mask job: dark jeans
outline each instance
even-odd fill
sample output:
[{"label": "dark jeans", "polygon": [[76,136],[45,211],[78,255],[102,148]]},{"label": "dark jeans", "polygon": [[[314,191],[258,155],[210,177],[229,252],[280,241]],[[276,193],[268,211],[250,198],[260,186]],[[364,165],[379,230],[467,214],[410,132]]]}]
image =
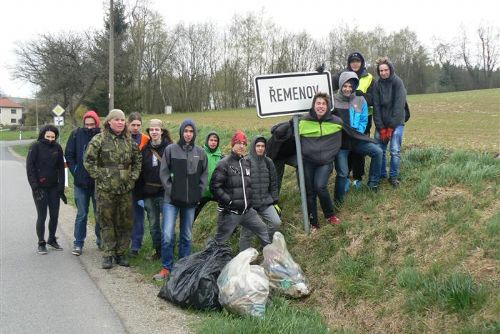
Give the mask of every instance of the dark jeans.
[{"label": "dark jeans", "polygon": [[38,201],[34,200],[37,212],[36,232],[38,237],[39,243],[45,243],[45,238],[44,236],[45,232],[45,222],[47,215],[47,207],[49,211],[49,232],[48,241],[54,241],[58,223],[58,219],[60,203],[59,191],[57,186],[53,187],[47,188],[39,188],[44,195],[42,199]]},{"label": "dark jeans", "polygon": [[[360,153],[351,151],[348,158],[349,170],[350,171],[352,170],[353,179],[361,181],[364,175],[365,171],[365,155]],[[370,136],[370,134],[372,123],[372,115],[368,115],[368,122],[364,134]]]},{"label": "dark jeans", "polygon": [[152,240],[153,248],[159,251],[161,248],[161,240],[162,232],[161,228],[162,224],[163,198],[163,194],[162,196],[149,198],[144,198],[145,209],[148,218],[149,224],[150,233]]},{"label": "dark jeans", "polygon": [[319,199],[320,203],[325,219],[335,215],[333,203],[328,188],[328,181],[333,169],[333,163],[322,165],[318,165],[304,160],[303,164],[307,199],[307,205],[309,216],[310,224],[317,227],[319,226],[317,210],[317,196]]},{"label": "dark jeans", "polygon": [[75,203],[77,207],[77,214],[75,219],[74,238],[74,246],[83,247],[86,238],[87,232],[87,221],[89,209],[90,201],[92,201],[96,222],[95,226],[96,244],[99,246],[101,242],[100,226],[97,219],[96,208],[96,203],[94,189],[90,189],[79,187],[75,185],[74,188],[74,195]]}]

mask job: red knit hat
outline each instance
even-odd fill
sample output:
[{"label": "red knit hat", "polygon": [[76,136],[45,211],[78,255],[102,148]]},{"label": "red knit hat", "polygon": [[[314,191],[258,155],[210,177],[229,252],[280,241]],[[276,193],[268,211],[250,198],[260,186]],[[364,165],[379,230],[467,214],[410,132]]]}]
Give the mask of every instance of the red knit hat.
[{"label": "red knit hat", "polygon": [[97,127],[99,127],[100,123],[100,119],[96,112],[92,110],[90,110],[86,112],[83,117],[83,120],[84,122],[86,118],[93,118],[95,120],[96,126]]},{"label": "red knit hat", "polygon": [[248,143],[247,138],[247,137],[243,131],[239,130],[237,131],[236,131],[231,140],[231,147],[232,147],[238,142],[240,142],[246,144]]}]

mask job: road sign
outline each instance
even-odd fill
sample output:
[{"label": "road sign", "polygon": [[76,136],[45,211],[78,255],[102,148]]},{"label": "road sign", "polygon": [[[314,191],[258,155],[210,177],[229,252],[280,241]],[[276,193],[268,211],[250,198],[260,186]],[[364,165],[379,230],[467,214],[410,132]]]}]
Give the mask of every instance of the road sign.
[{"label": "road sign", "polygon": [[[330,72],[326,71],[321,73],[315,72],[304,72],[264,75],[254,77],[256,100],[256,105],[258,116],[262,118],[277,116],[290,115],[307,112],[311,107],[312,101],[315,94],[319,92],[328,93],[331,97],[332,93],[331,77]],[[333,109],[333,102],[331,106]]]},{"label": "road sign", "polygon": [[54,116],[54,124],[57,126],[64,126],[64,117],[62,116]]},{"label": "road sign", "polygon": [[56,116],[61,116],[65,111],[64,107],[63,109],[58,103],[52,110],[52,113]]}]

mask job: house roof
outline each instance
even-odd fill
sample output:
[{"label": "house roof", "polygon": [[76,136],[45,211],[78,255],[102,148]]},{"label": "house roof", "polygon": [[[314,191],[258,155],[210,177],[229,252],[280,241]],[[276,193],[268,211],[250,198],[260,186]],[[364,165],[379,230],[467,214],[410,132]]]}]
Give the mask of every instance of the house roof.
[{"label": "house roof", "polygon": [[23,108],[23,106],[7,98],[0,98],[0,107],[9,108]]}]

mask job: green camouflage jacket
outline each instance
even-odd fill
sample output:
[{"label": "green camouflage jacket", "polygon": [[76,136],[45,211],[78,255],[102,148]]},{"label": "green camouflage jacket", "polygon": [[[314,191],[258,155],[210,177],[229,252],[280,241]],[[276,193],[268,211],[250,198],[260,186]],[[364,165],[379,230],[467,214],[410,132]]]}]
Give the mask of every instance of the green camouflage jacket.
[{"label": "green camouflage jacket", "polygon": [[139,149],[137,145],[128,134],[122,135],[116,135],[110,129],[105,128],[103,132],[93,137],[89,144],[84,157],[84,165],[91,177],[95,179],[96,183],[96,190],[117,194],[124,194],[132,190],[139,176],[141,169],[142,158]]}]

